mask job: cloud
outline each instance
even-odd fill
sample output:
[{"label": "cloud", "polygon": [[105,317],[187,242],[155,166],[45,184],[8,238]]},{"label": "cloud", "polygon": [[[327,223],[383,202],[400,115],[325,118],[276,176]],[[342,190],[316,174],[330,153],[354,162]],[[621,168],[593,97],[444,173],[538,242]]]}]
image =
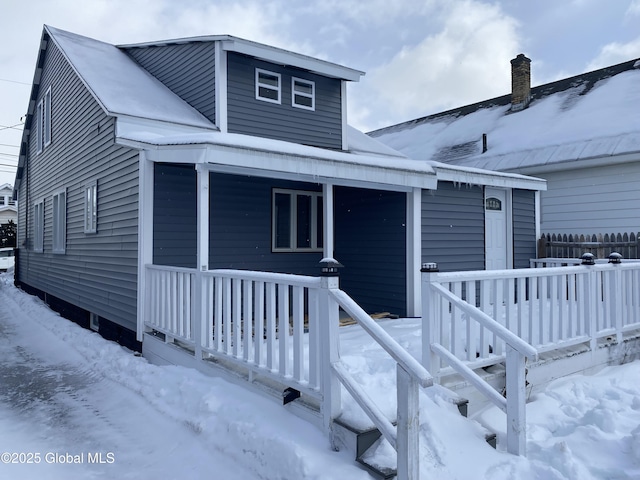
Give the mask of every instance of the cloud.
[{"label": "cloud", "polygon": [[587,70],[593,70],[620,63],[640,57],[640,36],[630,42],[624,43],[613,42],[606,45],[601,49],[599,53],[588,65]]},{"label": "cloud", "polygon": [[[358,120],[360,128],[375,128],[490,98],[510,92],[510,60],[519,52],[520,44],[517,32],[518,22],[503,12],[499,6],[468,0],[444,8],[442,25],[439,31],[426,37],[415,46],[406,46],[387,63],[371,71],[363,81],[360,89],[351,96],[351,101],[356,100],[354,111],[350,116],[351,121]],[[389,110],[390,115],[385,118],[375,116]],[[365,113],[356,111],[361,107]]]},{"label": "cloud", "polygon": [[626,17],[640,16],[640,0],[632,0],[625,14]]}]

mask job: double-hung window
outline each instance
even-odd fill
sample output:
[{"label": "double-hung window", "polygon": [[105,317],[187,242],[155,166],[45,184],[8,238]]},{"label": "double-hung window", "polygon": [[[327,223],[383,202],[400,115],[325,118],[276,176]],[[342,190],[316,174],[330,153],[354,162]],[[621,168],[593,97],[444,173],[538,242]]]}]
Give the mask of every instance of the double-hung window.
[{"label": "double-hung window", "polygon": [[278,189],[274,189],[272,199],[272,251],[277,252],[307,252],[322,251],[323,245],[323,208],[321,192],[314,192]]},{"label": "double-hung window", "polygon": [[84,233],[97,233],[97,181],[93,181],[85,186],[84,195]]},{"label": "double-hung window", "polygon": [[256,99],[279,104],[281,103],[281,74],[276,73],[261,69],[256,68],[255,73],[255,93]]},{"label": "double-hung window", "polygon": [[53,195],[52,204],[53,213],[52,236],[52,253],[65,253],[66,247],[66,190],[63,190]]},{"label": "double-hung window", "polygon": [[293,77],[292,78],[292,106],[299,108],[311,110],[315,110],[315,82]]},{"label": "double-hung window", "polygon": [[36,110],[36,121],[37,149],[37,153],[42,152],[44,148],[51,143],[51,109],[52,99],[51,88],[49,88],[38,104]]},{"label": "double-hung window", "polygon": [[33,245],[34,251],[39,252],[43,252],[44,236],[44,201],[42,200],[34,204],[34,208],[33,213],[34,218],[33,220],[34,224]]}]

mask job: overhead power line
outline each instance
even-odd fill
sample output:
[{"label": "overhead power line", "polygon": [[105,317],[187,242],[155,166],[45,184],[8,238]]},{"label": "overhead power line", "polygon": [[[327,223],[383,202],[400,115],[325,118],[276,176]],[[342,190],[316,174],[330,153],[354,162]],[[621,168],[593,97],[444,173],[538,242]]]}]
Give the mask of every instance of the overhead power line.
[{"label": "overhead power line", "polygon": [[0,78],[0,81],[4,81],[5,82],[18,84],[30,86],[32,84],[30,83],[24,82],[12,80],[8,79]]},{"label": "overhead power line", "polygon": [[0,130],[11,129],[22,130],[22,128],[17,128],[20,127],[24,124],[21,123],[16,124],[11,126],[8,126],[0,125]]}]

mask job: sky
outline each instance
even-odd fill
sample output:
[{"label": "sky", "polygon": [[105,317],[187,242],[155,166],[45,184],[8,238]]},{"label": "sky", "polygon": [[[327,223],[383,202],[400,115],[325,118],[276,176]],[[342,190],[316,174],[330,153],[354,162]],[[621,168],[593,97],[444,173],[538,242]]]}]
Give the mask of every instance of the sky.
[{"label": "sky", "polygon": [[213,34],[229,34],[324,59],[366,72],[362,79],[348,87],[348,119],[352,126],[367,131],[505,94],[510,91],[510,60],[522,52],[532,60],[532,85],[536,85],[640,57],[640,0],[570,0],[563,2],[544,0],[533,2],[522,0],[315,0],[184,0],[177,2],[169,0],[0,0],[0,184],[14,182],[22,119],[26,112],[42,28],[45,24],[115,44],[123,44]]},{"label": "sky", "polygon": [[[333,452],[321,431],[290,412],[287,407],[247,389],[184,367],[153,365],[116,344],[53,313],[39,299],[13,287],[12,273],[0,274],[0,403],[0,477],[6,478],[62,480],[114,478],[195,479],[225,478],[231,480],[275,479],[364,480],[373,478],[359,468],[347,451]],[[606,368],[592,376],[575,375],[555,380],[544,389],[530,395],[527,407],[527,458],[505,453],[506,416],[496,406],[481,411],[473,419],[460,416],[455,405],[440,398],[429,389],[420,391],[420,478],[554,480],[640,479],[640,359],[625,365]],[[340,328],[341,360],[388,417],[395,411],[395,363],[360,327],[354,325]],[[378,323],[403,345],[417,346],[415,330],[420,328],[416,319],[383,320]],[[485,443],[482,424],[498,434],[498,450],[494,450]],[[33,454],[34,464],[6,463],[19,452]],[[343,389],[344,414],[354,417],[358,408]],[[377,446],[378,459],[394,458],[386,441]],[[87,454],[101,454],[102,464],[90,463]],[[68,453],[82,463],[61,463]]]}]

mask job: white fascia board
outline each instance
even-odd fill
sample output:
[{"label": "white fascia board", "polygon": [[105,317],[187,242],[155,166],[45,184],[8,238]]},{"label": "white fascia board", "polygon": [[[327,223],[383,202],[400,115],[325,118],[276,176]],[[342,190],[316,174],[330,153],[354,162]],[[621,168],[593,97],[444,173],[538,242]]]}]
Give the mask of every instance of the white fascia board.
[{"label": "white fascia board", "polygon": [[481,185],[494,187],[511,188],[515,188],[538,191],[546,191],[547,187],[546,180],[522,175],[491,171],[472,168],[458,167],[431,163],[436,172],[438,180],[443,181],[448,181],[473,185]]},{"label": "white fascia board", "polygon": [[134,148],[145,149],[147,158],[155,162],[166,162],[190,164],[207,164],[212,171],[227,173],[296,180],[318,183],[328,182],[337,185],[354,186],[396,191],[409,191],[414,188],[437,189],[437,179],[435,174],[430,172],[376,165],[362,157],[363,162],[349,162],[332,159],[298,155],[220,145],[207,145],[199,144],[160,146],[138,140],[119,139],[118,143]]},{"label": "white fascia board", "polygon": [[188,125],[171,123],[162,121],[124,115],[116,115],[116,141],[131,139],[145,140],[153,143],[154,141],[167,135],[175,135],[201,133],[209,133],[219,131],[212,123],[211,128],[206,128]]},{"label": "white fascia board", "polygon": [[259,58],[273,63],[297,67],[306,70],[335,78],[358,82],[365,73],[354,69],[304,55],[234,37],[229,37],[221,42],[223,50],[235,52]]},{"label": "white fascia board", "polygon": [[553,163],[528,167],[518,168],[510,171],[527,175],[530,174],[542,174],[570,170],[599,167],[638,162],[640,162],[640,152],[635,152],[616,155],[610,155],[595,157],[584,159],[574,159],[562,162]]}]

